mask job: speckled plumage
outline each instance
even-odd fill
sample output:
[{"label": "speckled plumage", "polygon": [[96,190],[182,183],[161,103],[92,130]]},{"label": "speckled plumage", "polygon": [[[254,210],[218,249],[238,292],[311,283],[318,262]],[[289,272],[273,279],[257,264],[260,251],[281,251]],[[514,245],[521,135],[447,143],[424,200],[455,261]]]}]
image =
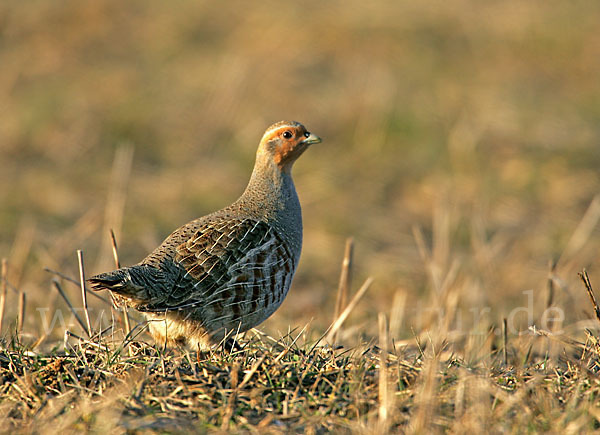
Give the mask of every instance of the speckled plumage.
[{"label": "speckled plumage", "polygon": [[226,208],[192,221],[176,230],[155,250],[137,265],[94,276],[89,280],[94,290],[109,289],[117,301],[144,312],[149,321],[150,332],[159,344],[182,344],[194,349],[205,349],[218,342],[229,332],[246,331],[268,318],[280,305],[287,294],[300,257],[302,242],[302,221],[300,205],[291,176],[291,166],[310,144],[321,142],[318,137],[307,132],[302,124],[291,121],[282,121],[268,128],[259,145],[254,169],[247,188],[238,200]]}]

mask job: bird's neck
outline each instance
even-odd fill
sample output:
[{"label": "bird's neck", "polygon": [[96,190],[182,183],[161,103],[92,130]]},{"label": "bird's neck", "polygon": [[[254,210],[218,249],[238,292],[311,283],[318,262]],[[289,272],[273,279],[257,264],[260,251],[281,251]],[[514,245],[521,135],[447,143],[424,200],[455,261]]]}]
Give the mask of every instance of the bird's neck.
[{"label": "bird's neck", "polygon": [[299,249],[302,242],[302,220],[300,204],[294,185],[290,171],[281,171],[277,165],[270,159],[257,159],[251,178],[243,194],[236,202],[237,207],[242,208],[255,217],[270,223],[285,233],[284,237],[289,238],[289,242],[293,244],[295,248]]},{"label": "bird's neck", "polygon": [[249,182],[241,198],[242,199],[251,200],[257,206],[257,211],[270,215],[288,211],[290,206],[295,207],[298,200],[290,171],[283,172],[279,168],[271,159],[257,159],[254,169]]}]

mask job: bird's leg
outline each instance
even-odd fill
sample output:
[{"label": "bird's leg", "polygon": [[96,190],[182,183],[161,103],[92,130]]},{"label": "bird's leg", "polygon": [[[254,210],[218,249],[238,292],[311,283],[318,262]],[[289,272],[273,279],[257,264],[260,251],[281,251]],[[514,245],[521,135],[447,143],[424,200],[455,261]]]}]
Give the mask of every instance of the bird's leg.
[{"label": "bird's leg", "polygon": [[228,338],[222,342],[222,346],[224,350],[229,352],[230,353],[242,351],[244,347],[237,341],[235,337],[230,337]]}]

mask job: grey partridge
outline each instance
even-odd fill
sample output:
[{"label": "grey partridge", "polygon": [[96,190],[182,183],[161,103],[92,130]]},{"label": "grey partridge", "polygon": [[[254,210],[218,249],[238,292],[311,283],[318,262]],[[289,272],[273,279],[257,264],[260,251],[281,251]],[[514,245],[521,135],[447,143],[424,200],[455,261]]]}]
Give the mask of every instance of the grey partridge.
[{"label": "grey partridge", "polygon": [[254,169],[247,187],[239,199],[229,206],[206,216],[196,219],[177,229],[163,241],[161,245],[137,265],[93,276],[88,280],[94,290],[109,289],[117,302],[144,312],[149,322],[149,331],[159,345],[183,345],[195,350],[206,350],[223,339],[227,334],[246,331],[267,319],[281,304],[288,292],[301,254],[302,236],[302,220],[300,203],[292,180],[291,171],[294,162],[310,145],[321,142],[320,138],[306,130],[302,124],[292,121],[283,121],[270,126],[266,131],[258,147]]}]

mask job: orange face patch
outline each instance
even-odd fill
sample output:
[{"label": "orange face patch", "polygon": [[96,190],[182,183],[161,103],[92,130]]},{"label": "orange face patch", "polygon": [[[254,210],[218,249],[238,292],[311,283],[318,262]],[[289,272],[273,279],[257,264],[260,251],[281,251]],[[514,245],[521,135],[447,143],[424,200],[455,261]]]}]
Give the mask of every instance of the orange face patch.
[{"label": "orange face patch", "polygon": [[[301,124],[293,122],[282,122],[274,125],[269,128],[263,137],[262,142],[264,144],[271,142],[276,142],[276,145],[271,149],[273,161],[282,169],[295,160],[302,152],[306,147],[301,143],[305,138],[306,129]],[[286,137],[286,132],[291,133],[291,137]]]},{"label": "orange face patch", "polygon": [[283,143],[276,149],[273,157],[275,162],[278,166],[283,167],[285,163],[291,160],[293,161],[293,158],[296,153],[294,152],[298,150],[298,145],[299,145],[297,141],[287,141]]}]

